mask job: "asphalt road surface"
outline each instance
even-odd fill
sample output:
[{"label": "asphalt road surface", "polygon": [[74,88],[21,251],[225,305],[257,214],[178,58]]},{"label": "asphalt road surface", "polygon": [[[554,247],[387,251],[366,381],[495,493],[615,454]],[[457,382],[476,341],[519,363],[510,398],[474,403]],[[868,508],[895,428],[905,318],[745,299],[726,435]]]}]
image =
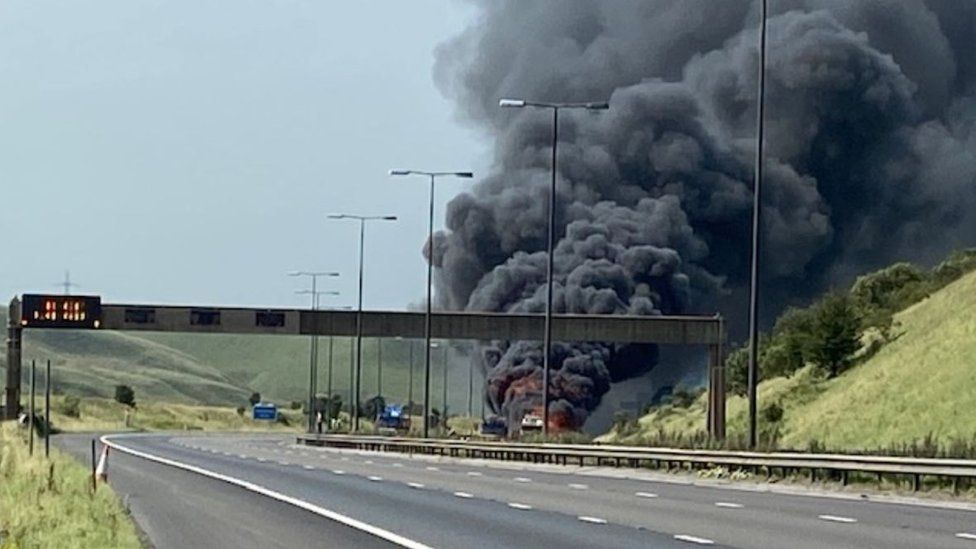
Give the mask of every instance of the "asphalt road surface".
[{"label": "asphalt road surface", "polygon": [[[380,546],[581,548],[606,547],[692,547],[696,545],[756,548],[976,548],[976,511],[740,490],[594,475],[575,467],[524,467],[423,456],[406,456],[298,446],[292,437],[259,435],[193,436],[152,434],[119,436],[111,440],[132,450],[242,482],[304,506],[322,510],[319,514],[202,474],[114,451],[110,458],[110,483],[126,501],[154,547],[369,547]],[[58,443],[81,458],[88,456],[91,436],[59,436]],[[393,535],[385,540],[369,530]]]}]

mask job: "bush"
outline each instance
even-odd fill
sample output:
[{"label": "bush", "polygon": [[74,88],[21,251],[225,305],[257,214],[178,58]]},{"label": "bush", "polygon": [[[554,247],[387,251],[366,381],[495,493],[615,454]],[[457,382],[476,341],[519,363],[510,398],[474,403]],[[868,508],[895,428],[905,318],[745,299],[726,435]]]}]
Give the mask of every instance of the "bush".
[{"label": "bush", "polygon": [[253,392],[249,398],[248,400],[250,404],[252,407],[256,405],[261,402],[262,398],[261,399],[261,394],[258,392]]},{"label": "bush", "polygon": [[69,417],[80,418],[80,406],[81,402],[79,397],[73,395],[69,395],[65,397],[57,408],[58,411],[62,414]]},{"label": "bush", "polygon": [[765,407],[762,412],[763,416],[763,419],[766,423],[773,424],[779,423],[783,418],[784,414],[784,410],[777,402]]},{"label": "bush", "polygon": [[115,388],[115,392],[114,399],[120,403],[128,406],[134,408],[136,405],[133,389],[127,385],[117,385]]},{"label": "bush", "polygon": [[244,406],[240,406],[236,408],[236,411],[239,416],[243,417],[244,413],[245,413],[246,409]]}]

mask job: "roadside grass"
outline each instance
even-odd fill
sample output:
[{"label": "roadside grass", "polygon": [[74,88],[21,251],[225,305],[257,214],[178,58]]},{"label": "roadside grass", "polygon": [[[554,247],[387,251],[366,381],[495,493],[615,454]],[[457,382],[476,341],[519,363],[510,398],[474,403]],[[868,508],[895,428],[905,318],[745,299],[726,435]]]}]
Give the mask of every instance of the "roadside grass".
[{"label": "roadside grass", "polygon": [[[294,432],[302,429],[305,420],[301,410],[278,410],[284,421],[274,422],[252,420],[248,408],[240,416],[233,407],[202,406],[157,402],[137,402],[136,408],[130,408],[111,399],[99,398],[82,398],[77,408],[78,416],[74,416],[66,396],[52,396],[51,406],[54,429],[70,432],[93,431],[147,430],[260,431],[277,431]],[[37,400],[38,411],[43,412],[43,398]]]},{"label": "roadside grass", "polygon": [[[809,366],[791,376],[771,379],[759,385],[759,428],[762,445],[767,448],[815,449],[819,451],[878,452],[928,456],[945,455],[976,458],[976,369],[972,358],[976,356],[976,273],[971,273],[895,316],[896,339],[883,347],[876,355],[833,380],[824,380]],[[704,394],[686,408],[663,405],[597,439],[602,442],[648,445],[715,446],[704,434],[707,398]],[[743,396],[729,396],[727,407],[728,448],[744,447],[749,403]],[[774,403],[784,410],[779,422],[768,422],[763,412]]]},{"label": "roadside grass", "polygon": [[92,494],[90,471],[69,456],[52,447],[50,461],[43,458],[43,443],[35,446],[35,455],[28,458],[27,431],[8,421],[0,427],[0,541],[0,548],[77,548],[108,547],[125,549],[141,547],[134,525],[114,492],[109,486],[103,484]]}]

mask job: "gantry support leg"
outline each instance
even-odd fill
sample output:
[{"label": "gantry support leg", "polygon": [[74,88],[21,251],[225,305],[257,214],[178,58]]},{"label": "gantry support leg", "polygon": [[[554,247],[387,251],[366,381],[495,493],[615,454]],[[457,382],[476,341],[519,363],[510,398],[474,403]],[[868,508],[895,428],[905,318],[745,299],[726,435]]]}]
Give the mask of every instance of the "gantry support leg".
[{"label": "gantry support leg", "polygon": [[20,300],[15,298],[11,301],[9,311],[6,342],[7,362],[5,393],[5,402],[3,419],[10,420],[16,419],[20,409],[21,374],[22,338],[23,329],[20,322]]}]

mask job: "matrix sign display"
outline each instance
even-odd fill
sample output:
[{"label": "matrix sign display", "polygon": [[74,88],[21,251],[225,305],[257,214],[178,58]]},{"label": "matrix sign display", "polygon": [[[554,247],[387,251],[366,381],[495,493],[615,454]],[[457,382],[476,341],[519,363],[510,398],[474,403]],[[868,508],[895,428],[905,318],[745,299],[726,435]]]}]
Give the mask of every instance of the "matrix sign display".
[{"label": "matrix sign display", "polygon": [[101,326],[101,297],[92,296],[45,295],[26,294],[22,296],[21,313],[21,323],[23,327],[44,328],[67,328],[96,329]]}]

